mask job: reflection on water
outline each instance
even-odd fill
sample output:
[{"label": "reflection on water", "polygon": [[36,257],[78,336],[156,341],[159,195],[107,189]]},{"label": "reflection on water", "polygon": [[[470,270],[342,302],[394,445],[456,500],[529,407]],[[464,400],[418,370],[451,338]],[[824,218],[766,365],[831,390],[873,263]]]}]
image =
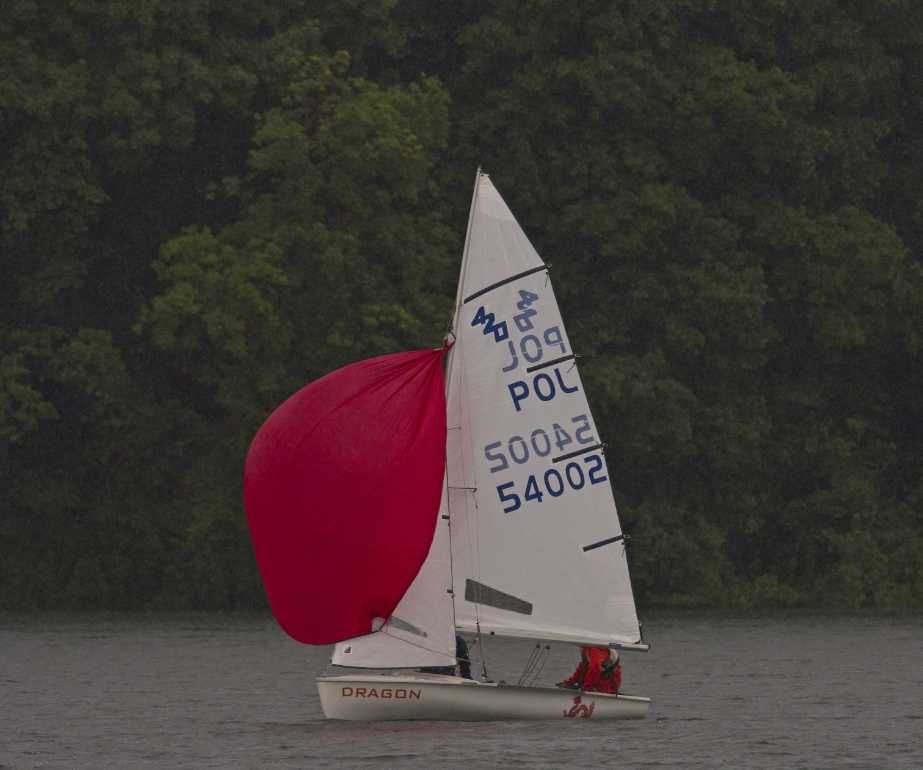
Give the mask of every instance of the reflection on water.
[{"label": "reflection on water", "polygon": [[[312,678],[326,670],[330,649],[304,647],[290,640],[267,617],[208,614],[192,616],[33,615],[0,617],[0,768],[318,768],[543,767],[594,768],[607,765],[659,768],[923,768],[923,618],[918,616],[814,615],[734,616],[696,613],[648,615],[646,625],[652,652],[623,654],[624,690],[654,698],[649,718],[638,722],[593,721],[461,723],[342,723],[323,720]],[[491,639],[486,660],[491,677],[516,682],[533,643]],[[554,646],[542,679],[555,682],[570,672],[577,660],[576,647]]]}]

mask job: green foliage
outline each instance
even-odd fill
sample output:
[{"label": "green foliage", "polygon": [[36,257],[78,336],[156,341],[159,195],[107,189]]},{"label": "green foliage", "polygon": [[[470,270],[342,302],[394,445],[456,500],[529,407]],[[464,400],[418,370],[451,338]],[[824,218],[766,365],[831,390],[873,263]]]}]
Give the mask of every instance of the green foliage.
[{"label": "green foliage", "polygon": [[0,19],[0,469],[0,606],[237,607],[263,603],[240,508],[240,468],[251,437],[270,409],[307,381],[356,358],[438,342],[448,319],[474,167],[486,167],[549,263],[608,452],[623,520],[633,537],[631,568],[640,600],[681,605],[923,607],[923,179],[923,38],[913,0],[838,3],[833,0],[712,0],[459,2],[448,5],[405,0],[234,3],[8,0]]},{"label": "green foliage", "polygon": [[5,354],[0,362],[0,410],[0,417],[3,421],[0,425],[0,440],[14,444],[18,443],[29,433],[35,430],[41,421],[57,418],[57,411],[30,382],[30,372],[25,364],[23,352],[18,351]]},{"label": "green foliage", "polygon": [[666,503],[653,501],[640,504],[633,514],[634,528],[634,540],[629,552],[636,590],[643,596],[657,596],[659,602],[673,606],[720,606],[729,604],[727,579],[729,571],[721,532],[702,517]]}]

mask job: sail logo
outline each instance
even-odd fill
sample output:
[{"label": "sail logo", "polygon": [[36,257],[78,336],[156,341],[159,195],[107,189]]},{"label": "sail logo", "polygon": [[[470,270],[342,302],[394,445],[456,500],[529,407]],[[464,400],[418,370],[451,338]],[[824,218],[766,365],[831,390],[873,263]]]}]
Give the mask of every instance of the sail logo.
[{"label": "sail logo", "polygon": [[591,703],[589,706],[582,703],[581,696],[574,696],[572,708],[563,710],[563,716],[570,718],[590,718],[595,708],[595,703]]},{"label": "sail logo", "polygon": [[402,688],[348,687],[345,686],[341,688],[341,696],[345,698],[349,697],[367,699],[396,699],[417,700],[421,699],[421,690],[417,689]]}]

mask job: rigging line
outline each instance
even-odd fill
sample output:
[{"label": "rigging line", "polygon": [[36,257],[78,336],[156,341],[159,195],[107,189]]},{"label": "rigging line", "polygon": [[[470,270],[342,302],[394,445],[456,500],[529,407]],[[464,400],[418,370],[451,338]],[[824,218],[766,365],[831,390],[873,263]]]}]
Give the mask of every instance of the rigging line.
[{"label": "rigging line", "polygon": [[537,644],[530,655],[530,657],[526,667],[517,684],[521,686],[528,686],[528,682],[530,678],[535,664],[541,651],[540,644]]},{"label": "rigging line", "polygon": [[[473,488],[463,488],[464,512],[464,524],[468,529],[468,535],[472,546],[469,554],[475,573],[480,575],[480,555],[478,530],[477,480],[474,467],[469,470],[468,465],[472,461],[463,428],[467,421],[470,427],[470,416],[463,404],[460,404],[461,414],[459,429],[461,443],[459,448],[460,470],[463,483],[473,481]],[[452,324],[453,331],[457,326],[462,306],[470,259],[470,247],[482,177],[487,177],[478,166],[469,213]],[[480,630],[479,607],[474,603],[474,612],[477,635],[477,643],[480,647],[482,671],[482,675],[486,681],[488,675],[482,635]],[[458,372],[456,383],[462,394],[466,392],[467,374],[462,367]],[[454,554],[450,546],[450,562],[454,564]],[[456,609],[456,601],[453,593],[453,614]],[[458,341],[452,351],[457,351]],[[454,570],[452,590],[454,590]]]},{"label": "rigging line", "polygon": [[530,652],[522,671],[517,681],[517,685],[520,686],[522,685],[525,677],[530,669],[533,660],[535,655],[535,647],[533,647]]},{"label": "rigging line", "polygon": [[487,661],[483,643],[483,637],[481,633],[479,621],[477,617],[477,605],[475,605],[476,623],[477,635],[476,639],[480,653],[481,658],[482,678],[483,681],[489,681],[489,677],[487,669]]},{"label": "rigging line", "polygon": [[[472,518],[473,524],[472,528],[476,575],[479,579],[481,574],[480,566],[481,562],[479,528],[479,507],[477,491],[477,487],[469,493],[474,506],[475,514]],[[479,604],[474,602],[475,618],[478,637],[478,642],[481,655],[482,681],[489,681],[489,675],[487,667],[487,655],[485,651],[484,640],[480,627]],[[477,485],[476,466],[472,470],[472,479]]]},{"label": "rigging line", "polygon": [[[478,166],[471,202],[469,217],[460,269],[459,281],[452,318],[450,322],[450,332],[454,340],[446,362],[446,409],[448,413],[453,397],[458,399],[465,390],[465,374],[461,360],[457,360],[458,348],[458,337],[454,329],[461,306],[461,301],[468,265],[469,242],[474,219],[474,215],[481,178],[481,168]],[[445,448],[445,486],[448,540],[449,585],[447,590],[451,598],[452,624],[453,632],[457,624],[457,609],[454,591],[454,555],[452,525],[453,513],[452,488],[450,484],[449,451],[447,442]],[[449,430],[456,431],[455,435],[460,443],[458,449],[462,479],[466,479],[465,437],[463,427],[465,423],[464,408],[459,404],[459,425],[447,427],[447,439]],[[469,517],[464,516],[467,511],[467,500],[463,500],[462,520]]]},{"label": "rigging line", "polygon": [[534,684],[535,682],[542,673],[544,669],[545,665],[550,657],[550,645],[546,645],[544,648],[544,653],[540,660],[540,664],[537,669],[532,678],[530,685]]},{"label": "rigging line", "polygon": [[537,643],[531,651],[521,674],[516,684],[522,686],[525,682],[537,660],[541,652],[541,644]]},{"label": "rigging line", "polygon": [[530,677],[527,683],[527,687],[533,685],[538,677],[542,672],[548,657],[550,647],[546,644],[543,648],[539,642],[539,650],[530,673]]},{"label": "rigging line", "polygon": [[534,662],[533,665],[528,682],[529,685],[534,684],[534,682],[543,665],[544,655],[544,650],[539,642],[539,649]]},{"label": "rigging line", "polygon": [[[480,550],[479,527],[479,506],[477,496],[477,486],[470,491],[470,498],[473,505],[474,515],[469,517],[469,525],[471,533],[471,540],[474,559],[474,571],[476,576],[480,578]],[[479,618],[479,603],[473,602],[476,623],[480,635]],[[472,477],[476,485],[477,481],[475,473],[475,469],[472,469]],[[468,458],[463,453],[464,460]]]},{"label": "rigging line", "polygon": [[[449,484],[448,441],[444,447],[444,484],[446,503],[448,549],[449,583],[447,590],[449,594],[451,603],[452,625],[453,632],[456,625],[456,610],[454,594],[454,565],[452,539],[452,528],[451,524],[452,508],[451,494]],[[448,410],[449,394],[452,383],[452,373],[454,365],[454,354],[450,351],[451,359],[447,361],[446,392],[446,407]]]},{"label": "rigging line", "polygon": [[[475,486],[457,488],[463,492],[465,523],[469,532],[471,566],[475,575],[480,576],[480,548],[478,522],[477,480],[474,467],[469,474],[468,469],[470,458],[465,436],[462,434],[459,456],[461,463],[461,474],[463,479],[472,479]],[[487,659],[484,648],[484,643],[480,628],[479,605],[471,601],[474,611],[474,616],[476,631],[476,642],[479,648],[481,660],[482,679],[488,681]],[[467,375],[464,369],[459,369],[458,380],[459,387],[462,392],[466,391]],[[466,417],[470,417],[465,406],[460,405],[463,412],[461,423],[465,424]],[[453,595],[453,610],[455,607],[455,600]],[[450,555],[454,563],[454,553]]]},{"label": "rigging line", "polygon": [[454,564],[452,544],[452,527],[451,518],[452,514],[451,497],[448,484],[448,465],[446,456],[446,471],[445,475],[446,487],[446,509],[447,513],[446,520],[448,545],[449,584],[447,590],[451,598],[452,612],[452,627],[454,631],[456,624],[456,612],[454,592]]}]

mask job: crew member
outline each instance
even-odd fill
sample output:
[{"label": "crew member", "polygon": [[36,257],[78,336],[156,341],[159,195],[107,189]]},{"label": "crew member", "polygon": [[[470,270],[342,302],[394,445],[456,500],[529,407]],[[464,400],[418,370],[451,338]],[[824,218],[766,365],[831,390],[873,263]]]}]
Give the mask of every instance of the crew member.
[{"label": "crew member", "polygon": [[[455,654],[458,670],[457,675],[471,680],[469,651],[466,642],[460,635],[456,635],[456,650]],[[456,671],[455,667],[448,666],[442,667],[437,666],[419,668],[419,672],[441,674],[451,676],[456,675]]]},{"label": "crew member", "polygon": [[619,654],[606,647],[596,647],[586,646],[581,648],[581,660],[572,676],[558,683],[557,686],[591,692],[598,692],[616,694],[620,690],[622,673]]},{"label": "crew member", "polygon": [[466,679],[471,679],[470,657],[468,647],[465,641],[460,635],[456,635],[456,655],[458,666],[458,675]]}]

